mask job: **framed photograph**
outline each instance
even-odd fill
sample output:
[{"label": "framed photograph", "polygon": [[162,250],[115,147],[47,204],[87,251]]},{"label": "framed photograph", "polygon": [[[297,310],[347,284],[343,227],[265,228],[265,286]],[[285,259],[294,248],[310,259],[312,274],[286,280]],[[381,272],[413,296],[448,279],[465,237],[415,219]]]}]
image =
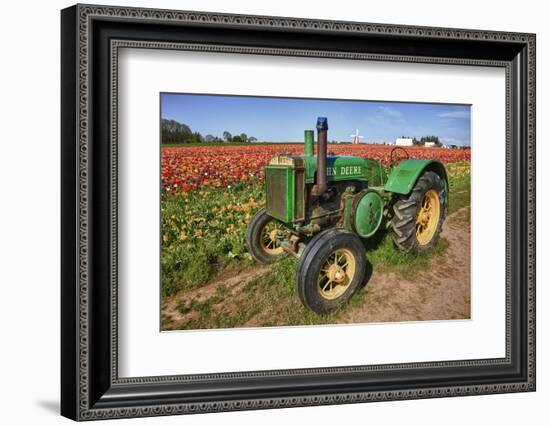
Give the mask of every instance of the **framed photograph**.
[{"label": "framed photograph", "polygon": [[76,5],[61,11],[62,87],[62,296],[61,414],[68,418],[83,420],[535,391],[535,34],[85,5]]}]

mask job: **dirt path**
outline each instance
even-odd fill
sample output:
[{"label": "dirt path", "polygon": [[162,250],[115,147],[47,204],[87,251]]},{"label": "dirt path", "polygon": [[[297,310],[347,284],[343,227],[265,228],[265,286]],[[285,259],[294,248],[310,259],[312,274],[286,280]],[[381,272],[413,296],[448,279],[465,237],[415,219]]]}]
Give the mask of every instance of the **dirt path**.
[{"label": "dirt path", "polygon": [[[222,298],[225,301],[238,297],[242,292],[244,286],[253,280],[264,275],[270,270],[269,266],[260,266],[253,269],[241,270],[228,270],[208,284],[197,289],[186,292],[181,292],[170,298],[164,299],[162,307],[163,325],[163,329],[177,329],[179,324],[186,320],[193,318],[194,314],[192,307],[204,305],[210,301],[215,303],[208,304],[214,306],[221,305]],[[223,303],[227,307],[227,303]]]},{"label": "dirt path", "polygon": [[469,213],[469,206],[449,216],[446,221],[441,236],[450,243],[444,254],[431,260],[428,269],[416,275],[414,281],[402,278],[394,273],[374,273],[366,286],[367,296],[362,305],[344,313],[341,319],[342,323],[390,322],[430,320],[470,319],[470,226],[464,216]]},{"label": "dirt path", "polygon": [[[448,246],[444,253],[431,259],[427,269],[415,275],[414,280],[405,278],[396,273],[375,270],[365,288],[354,297],[363,297],[363,303],[344,309],[334,320],[338,323],[357,323],[460,319],[470,319],[470,241],[469,206],[447,216],[441,236],[447,240]],[[251,311],[249,305],[263,297],[261,290],[253,288],[253,281],[271,271],[269,266],[257,266],[252,269],[226,271],[214,281],[198,289],[179,294],[164,301],[162,310],[163,329],[202,328],[215,328],[221,326],[244,327],[255,327],[265,325],[286,325],[283,312],[295,311],[302,308],[296,296],[279,300],[263,300],[262,309]],[[203,320],[209,316],[226,317],[240,317],[227,324],[218,320],[210,325],[202,326]]]}]

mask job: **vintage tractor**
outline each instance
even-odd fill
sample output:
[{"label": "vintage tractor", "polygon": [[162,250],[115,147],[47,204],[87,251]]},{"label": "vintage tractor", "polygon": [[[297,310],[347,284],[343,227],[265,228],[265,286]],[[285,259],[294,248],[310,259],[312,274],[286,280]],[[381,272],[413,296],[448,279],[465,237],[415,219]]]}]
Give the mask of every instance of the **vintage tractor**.
[{"label": "vintage tractor", "polygon": [[[297,291],[303,304],[315,312],[322,314],[329,312],[350,298],[365,283],[367,264],[365,242],[379,232],[391,229],[395,247],[413,254],[429,251],[438,239],[445,217],[448,195],[448,182],[445,168],[439,161],[408,158],[406,151],[401,148],[394,148],[388,168],[376,160],[352,156],[327,156],[327,139],[328,123],[326,117],[319,117],[316,126],[318,132],[317,155],[314,155],[314,131],[305,130],[305,156],[280,155],[273,158],[265,168],[266,207],[256,213],[248,224],[246,241],[249,252],[257,260],[264,263],[274,262],[289,252],[298,258],[297,277]],[[406,153],[405,157],[395,155],[399,150]]]}]

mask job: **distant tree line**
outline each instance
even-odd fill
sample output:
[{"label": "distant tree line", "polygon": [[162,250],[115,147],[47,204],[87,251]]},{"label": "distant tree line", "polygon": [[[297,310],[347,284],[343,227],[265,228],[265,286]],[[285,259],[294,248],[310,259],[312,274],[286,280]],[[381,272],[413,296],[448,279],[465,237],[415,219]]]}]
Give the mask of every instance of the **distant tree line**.
[{"label": "distant tree line", "polygon": [[242,133],[239,135],[233,135],[229,132],[224,130],[223,135],[223,140],[227,142],[255,142],[259,141],[255,137],[251,136],[250,137],[245,134],[247,133]]},{"label": "distant tree line", "polygon": [[184,143],[192,140],[193,136],[193,133],[190,127],[182,123],[173,120],[161,119],[161,139],[163,144],[171,144]]},{"label": "distant tree line", "polygon": [[440,141],[438,136],[432,135],[428,135],[430,136],[424,136],[419,139],[421,140],[419,140],[415,137],[413,140],[413,145],[423,146],[428,142],[432,142],[437,147],[442,147],[443,145]]},{"label": "distant tree line", "polygon": [[175,120],[161,119],[161,136],[162,144],[178,144],[191,143],[214,142],[257,142],[256,138],[252,136],[248,136],[244,133],[233,136],[229,131],[223,131],[223,138],[209,134],[204,136],[199,132],[193,132],[191,128],[187,125],[179,122]]}]

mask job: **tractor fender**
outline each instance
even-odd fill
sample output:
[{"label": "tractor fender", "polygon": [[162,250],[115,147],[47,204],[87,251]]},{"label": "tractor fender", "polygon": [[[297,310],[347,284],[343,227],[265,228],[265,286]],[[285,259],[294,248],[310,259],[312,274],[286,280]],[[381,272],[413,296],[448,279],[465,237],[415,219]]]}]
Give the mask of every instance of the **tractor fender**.
[{"label": "tractor fender", "polygon": [[426,171],[432,171],[438,174],[444,182],[445,186],[446,199],[448,192],[448,183],[447,174],[444,166],[440,161],[425,159],[407,159],[402,161],[392,170],[386,183],[384,189],[389,192],[405,195],[410,193],[420,176]]}]

